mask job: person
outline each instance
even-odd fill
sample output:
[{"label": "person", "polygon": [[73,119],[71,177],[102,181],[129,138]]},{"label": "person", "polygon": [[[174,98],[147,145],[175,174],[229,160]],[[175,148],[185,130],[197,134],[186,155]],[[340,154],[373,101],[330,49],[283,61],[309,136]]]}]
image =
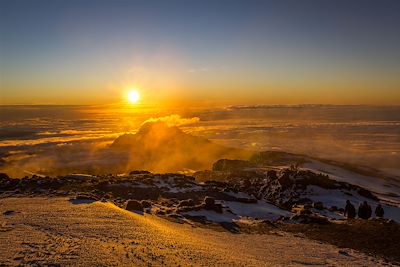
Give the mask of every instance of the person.
[{"label": "person", "polygon": [[347,199],[345,208],[344,212],[344,216],[347,216],[347,219],[354,219],[356,215],[356,211],[354,206],[353,206],[349,200],[348,201]]},{"label": "person", "polygon": [[375,214],[377,218],[383,218],[384,214],[384,210],[381,204],[378,204],[378,205],[375,210]]},{"label": "person", "polygon": [[370,218],[372,213],[371,207],[365,200],[364,202],[360,204],[358,211],[358,217],[362,219],[368,219]]},{"label": "person", "polygon": [[365,201],[364,202],[366,206],[366,219],[369,219],[372,215],[372,209],[370,205]]}]

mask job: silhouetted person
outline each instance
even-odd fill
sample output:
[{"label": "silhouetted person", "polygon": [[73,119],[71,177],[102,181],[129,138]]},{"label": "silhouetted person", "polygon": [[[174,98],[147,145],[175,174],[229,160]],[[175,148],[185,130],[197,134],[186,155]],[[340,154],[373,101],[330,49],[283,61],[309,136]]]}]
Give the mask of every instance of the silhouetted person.
[{"label": "silhouetted person", "polygon": [[383,218],[384,214],[384,210],[381,204],[378,204],[378,205],[375,210],[375,214],[377,218]]},{"label": "silhouetted person", "polygon": [[361,204],[360,205],[358,211],[358,217],[362,219],[368,219],[370,218],[372,214],[372,210],[370,205],[365,201]]},{"label": "silhouetted person", "polygon": [[348,219],[354,219],[356,215],[356,210],[354,206],[353,206],[349,200],[348,201],[347,199],[345,208],[344,213],[344,215],[347,216]]},{"label": "silhouetted person", "polygon": [[366,207],[366,214],[367,218],[365,219],[369,219],[372,215],[372,209],[370,205],[365,201]]}]

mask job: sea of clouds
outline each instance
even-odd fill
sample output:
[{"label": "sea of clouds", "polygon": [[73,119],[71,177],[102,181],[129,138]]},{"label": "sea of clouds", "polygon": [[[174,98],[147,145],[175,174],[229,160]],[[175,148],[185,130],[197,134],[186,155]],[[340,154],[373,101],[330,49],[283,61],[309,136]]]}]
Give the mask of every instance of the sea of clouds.
[{"label": "sea of clouds", "polygon": [[119,136],[126,133],[134,133],[146,122],[162,121],[171,126],[177,126],[187,133],[206,138],[216,143],[232,147],[256,151],[263,150],[279,150],[350,162],[372,166],[394,173],[399,173],[400,151],[400,107],[396,106],[379,107],[375,106],[345,106],[300,105],[296,106],[234,106],[228,107],[178,110],[157,112],[150,110],[143,111],[129,110],[99,106],[0,106],[0,172],[5,172],[18,177],[33,173],[46,174],[61,174],[85,170],[87,172],[105,172],[124,160],[123,156],[104,152],[109,145]]}]

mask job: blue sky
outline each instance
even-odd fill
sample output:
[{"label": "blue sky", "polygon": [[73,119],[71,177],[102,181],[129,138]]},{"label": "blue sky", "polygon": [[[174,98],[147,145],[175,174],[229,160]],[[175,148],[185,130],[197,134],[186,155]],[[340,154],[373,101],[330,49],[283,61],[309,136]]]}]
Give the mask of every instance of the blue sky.
[{"label": "blue sky", "polygon": [[130,86],[139,86],[148,99],[189,101],[208,100],[237,103],[360,103],[393,104],[400,101],[400,2],[395,0],[371,1],[320,1],[316,0],[290,1],[223,0],[209,1],[154,1],[102,0],[40,1],[0,0],[0,103],[102,103],[119,100],[119,92]]}]

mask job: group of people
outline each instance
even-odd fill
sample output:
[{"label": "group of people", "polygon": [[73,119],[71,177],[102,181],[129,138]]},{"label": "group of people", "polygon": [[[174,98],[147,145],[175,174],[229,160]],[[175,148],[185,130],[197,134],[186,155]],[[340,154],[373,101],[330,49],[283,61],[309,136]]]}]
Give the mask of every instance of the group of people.
[{"label": "group of people", "polygon": [[[360,204],[357,214],[359,218],[364,219],[368,219],[371,217],[372,213],[372,209],[370,205],[365,201],[364,202]],[[356,210],[354,206],[349,200],[347,200],[344,212],[344,215],[349,219],[354,219],[356,216]],[[377,218],[383,218],[384,214],[383,206],[379,203],[375,210],[375,214]]]}]

